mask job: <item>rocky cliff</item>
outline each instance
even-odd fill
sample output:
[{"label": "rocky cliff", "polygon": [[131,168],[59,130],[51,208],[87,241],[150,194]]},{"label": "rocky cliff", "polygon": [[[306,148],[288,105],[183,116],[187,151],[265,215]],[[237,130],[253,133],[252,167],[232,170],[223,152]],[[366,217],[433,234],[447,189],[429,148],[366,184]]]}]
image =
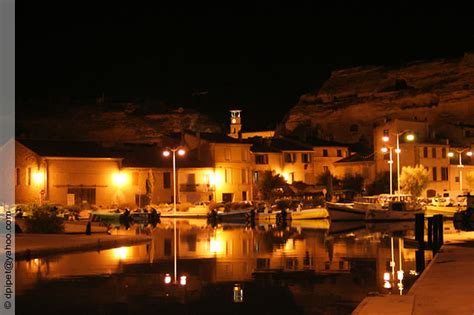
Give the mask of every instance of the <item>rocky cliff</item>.
[{"label": "rocky cliff", "polygon": [[94,106],[77,106],[62,112],[45,115],[19,115],[17,122],[17,137],[22,138],[90,141],[113,142],[129,142],[146,143],[159,142],[162,135],[180,131],[185,129],[194,131],[207,132],[220,132],[220,126],[208,117],[194,110],[179,108],[154,113],[137,111],[129,106],[112,110],[101,110]]},{"label": "rocky cliff", "polygon": [[385,119],[396,118],[414,120],[426,120],[435,127],[438,135],[447,137],[456,142],[469,142],[474,138],[468,139],[459,130],[466,126],[474,126],[474,53],[466,53],[462,58],[451,60],[439,60],[424,62],[416,62],[400,67],[365,66],[334,71],[318,92],[301,96],[297,105],[293,107],[284,120],[282,133],[294,133],[303,130],[326,139],[344,142],[357,142],[362,138],[371,142],[373,125]]}]

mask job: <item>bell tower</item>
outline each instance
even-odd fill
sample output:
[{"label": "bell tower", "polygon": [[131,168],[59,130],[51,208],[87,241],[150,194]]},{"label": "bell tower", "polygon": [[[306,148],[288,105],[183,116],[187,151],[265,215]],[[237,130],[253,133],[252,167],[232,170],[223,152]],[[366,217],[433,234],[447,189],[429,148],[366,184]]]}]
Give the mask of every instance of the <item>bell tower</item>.
[{"label": "bell tower", "polygon": [[230,110],[230,115],[231,113],[230,120],[230,131],[229,136],[236,138],[238,138],[241,131],[242,126],[241,123],[241,110]]}]

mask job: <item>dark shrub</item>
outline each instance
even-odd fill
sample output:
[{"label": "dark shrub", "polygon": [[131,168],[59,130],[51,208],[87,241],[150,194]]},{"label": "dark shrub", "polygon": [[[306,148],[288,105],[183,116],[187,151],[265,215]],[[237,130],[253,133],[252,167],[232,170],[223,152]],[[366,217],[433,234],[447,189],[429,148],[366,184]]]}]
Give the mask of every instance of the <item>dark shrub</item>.
[{"label": "dark shrub", "polygon": [[31,217],[26,220],[27,232],[32,233],[60,233],[64,232],[64,219],[57,217],[56,208],[48,205],[33,208],[33,213]]}]

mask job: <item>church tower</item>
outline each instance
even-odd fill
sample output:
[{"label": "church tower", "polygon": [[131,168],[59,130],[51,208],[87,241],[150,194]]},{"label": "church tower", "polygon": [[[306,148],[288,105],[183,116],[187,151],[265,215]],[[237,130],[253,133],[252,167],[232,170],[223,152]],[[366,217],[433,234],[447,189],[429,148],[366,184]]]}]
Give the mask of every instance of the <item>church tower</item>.
[{"label": "church tower", "polygon": [[229,136],[236,138],[239,138],[239,134],[241,131],[242,126],[241,123],[241,110],[230,110],[230,115],[231,113],[230,120],[230,131]]}]

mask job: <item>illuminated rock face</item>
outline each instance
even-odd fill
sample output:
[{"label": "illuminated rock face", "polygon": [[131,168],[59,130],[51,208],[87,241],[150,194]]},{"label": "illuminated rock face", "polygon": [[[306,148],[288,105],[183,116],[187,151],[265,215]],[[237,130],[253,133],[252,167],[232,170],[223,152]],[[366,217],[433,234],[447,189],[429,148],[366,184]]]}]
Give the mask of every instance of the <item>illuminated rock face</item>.
[{"label": "illuminated rock face", "polygon": [[303,95],[296,106],[292,108],[284,122],[284,132],[290,133],[299,129],[310,129],[312,133],[324,138],[344,142],[357,142],[362,136],[371,142],[373,125],[388,118],[394,118],[414,120],[427,120],[436,130],[438,137],[445,136],[456,142],[472,142],[457,131],[456,123],[474,125],[474,53],[470,53],[459,59],[453,60],[440,60],[428,62],[418,62],[395,68],[370,66],[345,69],[334,71],[329,79],[317,93]]}]

